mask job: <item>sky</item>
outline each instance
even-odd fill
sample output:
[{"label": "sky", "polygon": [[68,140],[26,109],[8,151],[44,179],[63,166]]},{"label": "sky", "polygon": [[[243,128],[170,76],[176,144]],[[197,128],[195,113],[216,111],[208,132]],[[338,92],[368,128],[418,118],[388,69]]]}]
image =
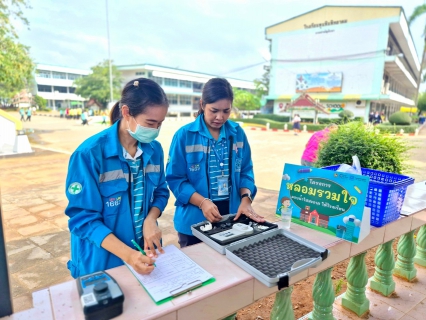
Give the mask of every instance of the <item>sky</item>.
[{"label": "sky", "polygon": [[[424,4],[426,0],[356,0],[325,1],[320,0],[142,0],[108,0],[108,6],[111,58],[116,65],[123,65],[147,63],[235,78],[250,80],[261,77],[268,50],[268,43],[265,39],[265,27],[281,22],[325,5],[357,5],[402,6],[408,19],[416,6]],[[15,22],[20,42],[30,47],[30,54],[36,63],[84,69],[88,69],[108,58],[108,44],[106,11],[106,0],[28,0],[32,8],[24,10],[24,14],[29,21],[29,29],[20,23]],[[419,56],[422,52],[422,35],[426,21],[426,15],[413,23],[410,30]]]}]

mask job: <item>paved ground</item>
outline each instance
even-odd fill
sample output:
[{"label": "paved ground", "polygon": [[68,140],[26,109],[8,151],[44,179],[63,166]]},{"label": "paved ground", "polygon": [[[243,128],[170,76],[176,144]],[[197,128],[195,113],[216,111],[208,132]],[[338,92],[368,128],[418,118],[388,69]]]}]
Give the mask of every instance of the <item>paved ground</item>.
[{"label": "paved ground", "polygon": [[[35,154],[27,156],[0,158],[0,180],[3,220],[5,232],[15,311],[27,309],[32,305],[31,292],[61,282],[71,279],[65,265],[69,257],[69,233],[67,227],[67,218],[63,213],[67,203],[64,191],[64,186],[69,156],[83,140],[106,127],[96,124],[83,128],[79,122],[51,116],[34,115],[31,123],[24,123],[24,128],[35,131],[29,135]],[[275,221],[274,211],[284,162],[299,164],[301,154],[310,134],[304,132],[298,136],[285,132],[270,132],[246,129],[246,133],[252,148],[256,182],[260,189],[254,204],[255,209],[270,221]],[[417,137],[407,137],[410,141],[419,147],[413,151],[410,162],[418,170],[411,174],[417,180],[426,180],[426,160],[423,153],[426,148],[426,129]],[[173,228],[173,198],[171,198],[165,212],[160,220],[160,225],[163,231],[164,244],[177,243],[176,233]],[[163,126],[159,139],[167,153],[174,132],[181,126],[191,120],[167,120]]]}]

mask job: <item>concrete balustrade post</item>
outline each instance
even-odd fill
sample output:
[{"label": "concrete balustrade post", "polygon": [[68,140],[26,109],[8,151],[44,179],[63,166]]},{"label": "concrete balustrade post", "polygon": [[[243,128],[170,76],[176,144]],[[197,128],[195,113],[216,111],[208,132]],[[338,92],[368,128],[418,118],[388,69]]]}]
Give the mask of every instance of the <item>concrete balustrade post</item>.
[{"label": "concrete balustrade post", "polygon": [[414,258],[414,263],[421,266],[426,267],[426,225],[423,225],[417,234],[416,242],[417,242],[416,250],[416,254]]},{"label": "concrete balustrade post", "polygon": [[401,236],[398,243],[397,250],[398,252],[396,264],[393,273],[394,275],[409,281],[413,281],[416,277],[417,271],[414,266],[414,258],[416,254],[416,245],[414,239],[414,230],[413,230]]},{"label": "concrete balustrade post", "polygon": [[273,307],[271,311],[270,318],[272,320],[294,320],[295,318],[291,300],[291,294],[293,290],[293,286],[280,291],[276,293],[275,301]]},{"label": "concrete balustrade post", "polygon": [[334,320],[333,313],[333,304],[335,299],[335,295],[331,278],[331,274],[332,268],[326,270],[317,274],[313,287],[313,293],[314,307],[313,312],[309,315],[308,319],[313,320]]},{"label": "concrete balustrade post", "polygon": [[347,284],[347,290],[342,298],[342,306],[347,309],[354,312],[359,316],[363,315],[369,311],[370,302],[367,298],[365,293],[366,287],[368,280],[367,268],[364,260],[366,252],[360,254],[351,258],[346,272]]},{"label": "concrete balustrade post", "polygon": [[375,272],[373,276],[370,280],[370,288],[375,291],[385,296],[390,296],[395,290],[395,283],[392,276],[393,270],[395,265],[394,254],[392,249],[392,245],[394,240],[392,239],[391,241],[381,244],[376,252],[375,259]]}]

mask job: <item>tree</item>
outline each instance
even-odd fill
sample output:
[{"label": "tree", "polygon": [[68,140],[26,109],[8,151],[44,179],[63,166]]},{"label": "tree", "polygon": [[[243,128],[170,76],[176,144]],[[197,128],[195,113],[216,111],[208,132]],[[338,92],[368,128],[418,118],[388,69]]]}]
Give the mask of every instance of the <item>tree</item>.
[{"label": "tree", "polygon": [[420,116],[422,112],[426,112],[426,92],[423,92],[419,97],[417,105],[418,113],[419,117]]},{"label": "tree", "polygon": [[261,105],[259,97],[245,90],[233,89],[234,94],[234,98],[233,105],[240,110],[256,110],[260,109]]},{"label": "tree", "polygon": [[[92,73],[84,77],[78,79],[73,82],[76,86],[76,94],[80,95],[85,98],[95,100],[99,104],[106,108],[110,98],[109,66],[109,62],[110,61],[106,60],[91,68]],[[116,66],[112,65],[113,89],[113,99],[118,98],[120,94],[121,84],[121,75]]]},{"label": "tree", "polygon": [[11,18],[16,18],[20,20],[27,26],[28,22],[23,16],[22,7],[29,8],[26,0],[0,0],[0,97],[8,99],[21,90],[27,87],[31,81],[34,65],[30,57],[28,48],[17,41],[18,37],[16,33],[15,29],[11,23]]},{"label": "tree", "polygon": [[9,98],[28,86],[32,80],[33,75],[34,64],[29,56],[28,47],[25,46],[13,40],[11,37],[0,34],[0,96]]},{"label": "tree", "polygon": [[[417,88],[418,90],[416,92],[415,103],[418,103],[418,97],[421,79],[421,73],[423,72],[424,68],[424,64],[426,49],[426,24],[423,33],[424,43],[423,48],[423,52],[421,57],[420,66],[420,73],[418,76],[417,84]],[[424,5],[417,6],[409,18],[408,21],[409,26],[419,17],[426,13],[426,4],[422,4]]]},{"label": "tree", "polygon": [[255,87],[256,87],[255,91],[256,96],[260,99],[264,96],[268,94],[269,90],[270,71],[270,67],[268,66],[264,66],[265,72],[262,76],[261,78],[258,78],[254,80]]},{"label": "tree", "polygon": [[26,0],[0,0],[0,32],[6,35],[10,35],[14,38],[18,38],[14,27],[11,23],[11,18],[16,18],[28,26],[29,24],[27,19],[23,16],[22,7],[26,8],[30,8],[30,7]]},{"label": "tree", "polygon": [[342,110],[338,115],[342,120],[343,123],[348,123],[354,116],[353,112],[349,110]]},{"label": "tree", "polygon": [[36,105],[41,109],[45,109],[45,108],[47,104],[47,100],[42,97],[38,95],[35,95],[34,100],[35,105]]}]

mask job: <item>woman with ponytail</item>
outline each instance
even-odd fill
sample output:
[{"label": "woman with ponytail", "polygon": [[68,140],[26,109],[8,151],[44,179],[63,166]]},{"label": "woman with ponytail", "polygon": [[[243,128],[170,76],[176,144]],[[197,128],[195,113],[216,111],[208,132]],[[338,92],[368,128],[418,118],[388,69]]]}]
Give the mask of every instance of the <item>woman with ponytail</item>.
[{"label": "woman with ponytail", "polygon": [[[127,83],[122,92],[120,101],[115,104],[110,113],[111,127],[89,138],[79,146],[71,156],[66,183],[66,193],[69,203],[65,211],[69,218],[68,224],[71,235],[71,259],[67,265],[74,278],[98,271],[116,267],[126,262],[142,275],[152,272],[154,259],[157,255],[156,250],[163,252],[161,244],[161,231],[158,227],[157,220],[166,206],[169,197],[169,193],[165,179],[163,150],[159,142],[155,141],[168,110],[168,100],[162,88],[152,80],[139,78]],[[142,255],[132,244],[133,239],[147,252],[147,256]]]}]

